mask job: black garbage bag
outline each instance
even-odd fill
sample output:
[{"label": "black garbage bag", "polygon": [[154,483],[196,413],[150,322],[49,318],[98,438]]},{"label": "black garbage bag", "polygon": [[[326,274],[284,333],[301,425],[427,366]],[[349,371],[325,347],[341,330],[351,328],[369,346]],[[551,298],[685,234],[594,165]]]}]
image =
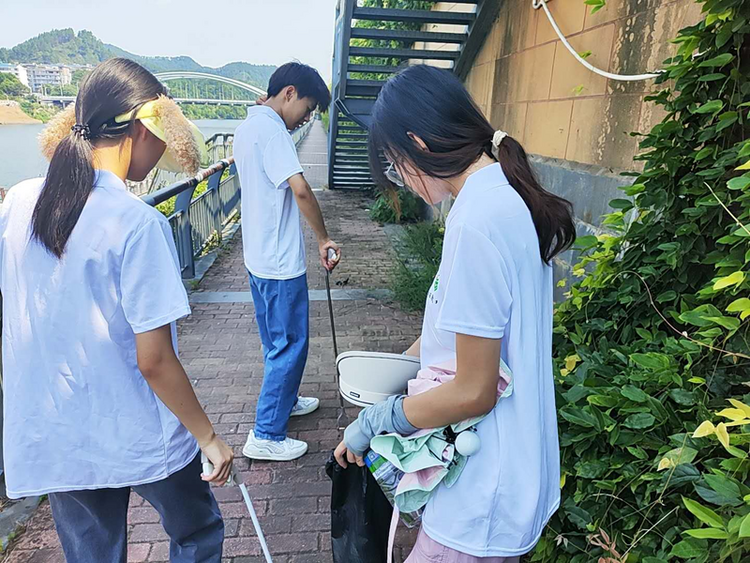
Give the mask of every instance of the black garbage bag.
[{"label": "black garbage bag", "polygon": [[384,563],[387,559],[387,553],[389,529],[393,508],[368,468],[351,464],[345,469],[338,465],[332,454],[326,465],[326,472],[332,481],[331,510],[331,528],[333,563]]}]

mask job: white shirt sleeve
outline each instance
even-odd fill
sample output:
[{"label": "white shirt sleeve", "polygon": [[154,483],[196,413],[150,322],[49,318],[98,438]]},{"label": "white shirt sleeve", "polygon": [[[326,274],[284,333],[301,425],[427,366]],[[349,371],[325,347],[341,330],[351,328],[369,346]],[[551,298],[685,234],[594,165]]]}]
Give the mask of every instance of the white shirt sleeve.
[{"label": "white shirt sleeve", "polygon": [[190,309],[187,294],[183,284],[179,268],[176,250],[169,225],[166,221],[151,219],[127,242],[123,257],[120,279],[123,311],[135,334],[143,333],[161,327],[190,314]]},{"label": "white shirt sleeve", "polygon": [[304,171],[299,161],[296,148],[290,135],[284,131],[280,131],[272,137],[266,146],[263,152],[263,166],[266,174],[276,188],[288,187],[283,184],[291,177]]},{"label": "white shirt sleeve", "polygon": [[485,235],[466,225],[459,225],[446,237],[443,258],[445,268],[441,268],[440,285],[445,284],[442,304],[438,304],[439,308],[436,323],[438,329],[460,334],[496,339],[502,339],[509,319],[512,301],[509,274],[506,262],[498,248]]}]

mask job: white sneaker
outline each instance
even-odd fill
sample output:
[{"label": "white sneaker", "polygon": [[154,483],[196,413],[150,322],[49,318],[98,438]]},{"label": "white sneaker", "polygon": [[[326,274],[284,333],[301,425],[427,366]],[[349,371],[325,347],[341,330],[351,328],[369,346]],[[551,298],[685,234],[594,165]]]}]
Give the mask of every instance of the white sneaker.
[{"label": "white sneaker", "polygon": [[297,459],[305,454],[308,449],[308,444],[305,442],[288,438],[279,442],[270,440],[260,439],[256,437],[254,431],[250,431],[249,435],[243,450],[243,455],[251,459],[273,461],[291,461]]},{"label": "white sneaker", "polygon": [[291,413],[290,416],[302,416],[307,415],[315,411],[319,408],[320,404],[320,400],[316,398],[302,397],[298,397],[298,400]]}]

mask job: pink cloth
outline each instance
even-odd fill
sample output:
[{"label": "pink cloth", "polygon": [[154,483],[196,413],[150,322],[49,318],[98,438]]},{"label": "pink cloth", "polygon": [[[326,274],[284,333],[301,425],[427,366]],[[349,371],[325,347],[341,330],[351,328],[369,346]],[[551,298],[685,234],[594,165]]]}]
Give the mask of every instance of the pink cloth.
[{"label": "pink cloth", "polygon": [[482,558],[462,553],[447,547],[433,540],[421,529],[416,543],[411,553],[405,563],[520,563],[520,557],[486,557]]},{"label": "pink cloth", "polygon": [[[454,359],[442,363],[419,370],[416,378],[408,381],[408,395],[413,396],[427,391],[454,379],[457,371],[456,360]],[[511,377],[501,366],[499,370],[499,375],[497,396],[501,397],[506,390],[511,381]]]}]

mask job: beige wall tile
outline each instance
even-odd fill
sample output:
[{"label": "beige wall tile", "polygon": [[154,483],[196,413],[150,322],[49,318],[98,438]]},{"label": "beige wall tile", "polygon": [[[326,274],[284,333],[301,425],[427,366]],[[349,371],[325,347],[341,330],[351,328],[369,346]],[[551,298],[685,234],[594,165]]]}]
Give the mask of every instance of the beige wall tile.
[{"label": "beige wall tile", "polygon": [[500,59],[495,63],[494,86],[492,100],[494,104],[501,104],[528,101],[538,101],[548,99],[554,59],[554,44],[550,43]]},{"label": "beige wall tile", "polygon": [[[587,96],[604,94],[606,90],[607,79],[594,73],[585,67],[558,40],[556,44],[556,49],[550,99],[570,98],[579,95]],[[570,38],[570,44],[579,54],[588,51],[592,53],[586,60],[593,65],[604,70],[608,70],[615,28],[614,23],[606,26],[599,27]],[[583,87],[579,94],[576,89]]]},{"label": "beige wall tile", "polygon": [[527,111],[529,104],[521,103],[523,104],[499,104],[492,107],[490,118],[490,122],[495,129],[501,129],[523,144],[525,140]]},{"label": "beige wall tile", "polygon": [[571,119],[569,140],[565,158],[572,161],[603,166],[616,170],[634,169],[635,165],[632,160],[637,146],[637,139],[629,135],[639,129],[642,97],[636,96],[615,96],[613,97],[600,97],[575,100]]},{"label": "beige wall tile", "polygon": [[[670,41],[676,37],[680,29],[698,22],[701,18],[700,10],[702,6],[689,0],[681,0],[670,4],[666,4],[655,9],[617,22],[616,27],[611,67],[613,72],[620,74],[640,74],[657,70],[663,67],[664,60],[674,55],[678,47]],[[653,81],[642,81],[625,83],[610,81],[608,86],[611,92],[631,94],[644,93],[651,89]]]},{"label": "beige wall tile", "polygon": [[[583,2],[583,0],[551,0],[548,4],[549,9],[563,34],[567,37],[580,32],[583,30],[587,6]],[[537,20],[536,45],[559,39],[542,8],[535,10],[531,7],[532,2],[529,0],[527,4],[528,9],[539,12]]]},{"label": "beige wall tile", "polygon": [[535,42],[537,14],[531,6],[531,0],[497,0],[501,2],[500,12],[496,24],[498,28],[497,49],[497,58],[501,58],[534,46]]},{"label": "beige wall tile", "polygon": [[558,158],[565,158],[573,101],[568,99],[563,101],[533,103],[528,106],[525,127],[524,145],[527,151],[536,154]]},{"label": "beige wall tile", "polygon": [[520,55],[520,61],[515,73],[511,78],[511,83],[514,96],[510,101],[541,101],[549,99],[550,85],[552,78],[555,55],[555,43],[551,43],[523,51]]},{"label": "beige wall tile", "polygon": [[674,0],[606,0],[605,7],[595,13],[592,13],[592,8],[588,6],[586,11],[585,28],[587,29],[615,21],[622,18],[631,17],[639,13],[653,10],[661,6],[674,2]]},{"label": "beige wall tile", "polygon": [[516,70],[519,66],[519,62],[521,58],[520,54],[516,54],[499,59],[495,62],[494,73],[494,79],[492,101],[492,105],[509,103],[515,100],[515,92],[511,89],[516,85],[511,81],[516,74]]},{"label": "beige wall tile", "polygon": [[480,107],[485,115],[489,115],[489,108],[491,100],[494,65],[493,63],[487,63],[483,65],[473,67],[465,82],[467,88],[469,92]]},{"label": "beige wall tile", "polygon": [[474,64],[478,66],[496,60],[498,51],[498,42],[500,33],[500,27],[496,21],[492,28],[480,51]]}]

